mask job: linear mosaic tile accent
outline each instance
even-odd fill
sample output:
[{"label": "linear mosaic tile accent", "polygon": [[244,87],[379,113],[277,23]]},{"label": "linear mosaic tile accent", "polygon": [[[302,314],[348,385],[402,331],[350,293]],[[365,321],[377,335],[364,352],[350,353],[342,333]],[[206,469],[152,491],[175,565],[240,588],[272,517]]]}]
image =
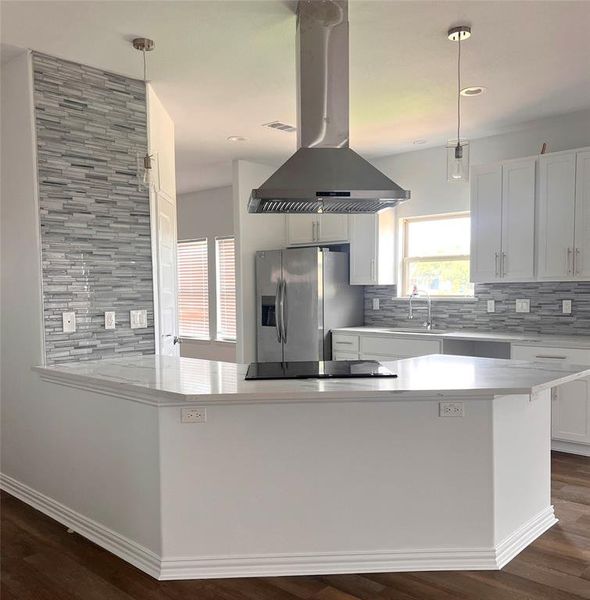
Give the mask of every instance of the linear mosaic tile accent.
[{"label": "linear mosaic tile accent", "polygon": [[[42,268],[46,359],[49,364],[126,355],[155,353],[151,244],[148,191],[139,190],[136,177],[138,156],[147,152],[146,96],[143,82],[36,53],[33,58],[42,256]],[[130,309],[145,309],[148,313],[148,328],[130,330]],[[63,311],[75,311],[77,321],[77,333],[65,334],[62,330]],[[116,311],[116,330],[105,330],[104,311]]]},{"label": "linear mosaic tile accent", "polygon": [[[561,335],[590,335],[590,282],[544,282],[532,283],[475,284],[475,295],[477,300],[473,302],[441,301],[437,300],[432,302],[432,316],[435,327],[442,329],[454,329],[501,330],[511,332],[550,334]],[[366,286],[365,291],[365,324],[371,326],[410,326],[417,321],[409,321],[408,316],[409,310],[408,301],[395,298],[396,286]],[[530,313],[515,313],[515,300],[530,298]],[[572,315],[563,315],[561,311],[561,301],[565,299],[572,299]],[[495,300],[496,313],[487,313],[487,300]],[[372,309],[372,301],[375,297],[380,299],[380,310],[376,311]],[[417,318],[418,322],[422,322],[424,313],[421,312]]]}]

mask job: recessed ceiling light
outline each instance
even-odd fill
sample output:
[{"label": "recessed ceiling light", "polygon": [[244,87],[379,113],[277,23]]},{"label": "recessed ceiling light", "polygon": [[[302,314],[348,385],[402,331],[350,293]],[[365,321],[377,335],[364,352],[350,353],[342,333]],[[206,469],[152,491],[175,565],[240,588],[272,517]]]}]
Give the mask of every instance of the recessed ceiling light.
[{"label": "recessed ceiling light", "polygon": [[472,86],[461,89],[460,94],[467,97],[475,96],[483,94],[487,89],[486,87],[482,86]]},{"label": "recessed ceiling light", "polygon": [[412,142],[412,143],[416,145],[420,145],[425,144],[427,140],[423,139],[417,139]]},{"label": "recessed ceiling light", "polygon": [[241,142],[246,141],[247,138],[240,136],[229,136],[228,138],[227,136],[227,141],[234,142]]}]

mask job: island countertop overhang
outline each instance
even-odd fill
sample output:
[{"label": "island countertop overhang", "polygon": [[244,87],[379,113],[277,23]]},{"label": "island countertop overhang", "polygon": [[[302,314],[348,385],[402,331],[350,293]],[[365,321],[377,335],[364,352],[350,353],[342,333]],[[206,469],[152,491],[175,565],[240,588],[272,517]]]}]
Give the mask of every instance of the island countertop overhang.
[{"label": "island countertop overhang", "polygon": [[71,364],[33,367],[42,380],[162,407],[181,406],[192,404],[234,404],[247,403],[388,401],[425,398],[464,397],[490,397],[514,394],[534,394],[582,377],[590,376],[590,366],[562,365],[556,366],[522,361],[446,355],[434,355],[384,362],[387,367],[398,374],[398,378],[357,379],[244,381],[247,365],[160,355],[149,355],[135,357],[87,361]]}]

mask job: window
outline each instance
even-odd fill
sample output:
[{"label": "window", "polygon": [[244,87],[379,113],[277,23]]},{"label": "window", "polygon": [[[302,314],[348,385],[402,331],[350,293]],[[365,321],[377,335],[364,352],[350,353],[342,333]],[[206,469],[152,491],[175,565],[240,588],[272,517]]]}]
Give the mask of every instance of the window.
[{"label": "window", "polygon": [[210,335],[209,329],[208,266],[207,240],[179,241],[177,258],[178,264],[178,292],[179,326],[180,337],[200,339],[209,339]]},{"label": "window", "polygon": [[421,292],[427,292],[433,296],[473,296],[474,289],[469,280],[470,246],[470,218],[468,213],[405,219],[403,223],[403,244],[402,295],[408,296],[416,289]]},{"label": "window", "polygon": [[217,328],[216,337],[220,340],[236,340],[236,294],[235,271],[235,243],[233,238],[218,238],[216,241],[216,290]]}]

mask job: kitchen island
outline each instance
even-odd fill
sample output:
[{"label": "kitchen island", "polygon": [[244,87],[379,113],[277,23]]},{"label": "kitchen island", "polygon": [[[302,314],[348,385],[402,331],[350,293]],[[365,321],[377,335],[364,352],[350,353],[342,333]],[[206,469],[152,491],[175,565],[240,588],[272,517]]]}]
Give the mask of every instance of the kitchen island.
[{"label": "kitchen island", "polygon": [[447,569],[499,569],[556,522],[550,497],[550,388],[590,374],[589,368],[564,365],[552,367],[521,361],[437,355],[385,363],[399,377],[392,379],[273,381],[244,381],[245,365],[160,356],[82,362],[63,366],[35,367],[45,387],[41,408],[47,431],[35,446],[46,473],[41,490],[3,474],[3,488],[159,579]]}]

